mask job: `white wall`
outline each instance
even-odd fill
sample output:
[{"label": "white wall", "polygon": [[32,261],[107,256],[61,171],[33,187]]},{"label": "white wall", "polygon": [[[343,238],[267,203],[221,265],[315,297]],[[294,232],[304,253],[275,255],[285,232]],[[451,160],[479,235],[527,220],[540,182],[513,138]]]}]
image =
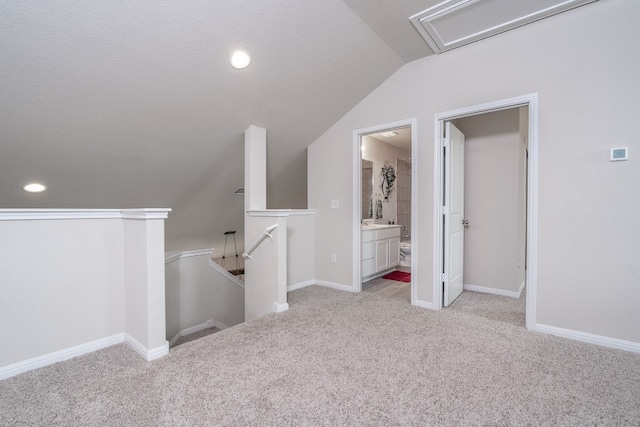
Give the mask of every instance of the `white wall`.
[{"label": "white wall", "polygon": [[189,333],[211,326],[217,326],[221,328],[233,326],[244,321],[244,289],[209,265],[212,249],[201,251],[188,251],[171,258],[166,264],[166,284],[167,338],[170,342],[181,332],[185,331]]},{"label": "white wall", "polygon": [[148,361],[166,354],[164,302],[163,228],[168,209],[115,210],[1,209],[0,214],[0,339],[5,344],[0,354],[0,378],[6,377],[125,340]]},{"label": "white wall", "polygon": [[[395,121],[417,118],[417,202],[420,215],[417,222],[419,278],[417,300],[432,302],[433,252],[433,197],[434,117],[437,113],[533,93],[539,94],[538,271],[536,319],[539,324],[640,343],[639,312],[640,288],[637,284],[640,273],[640,227],[635,227],[640,208],[637,184],[640,180],[640,169],[636,153],[640,152],[635,123],[640,115],[640,86],[636,83],[640,70],[640,56],[636,54],[640,30],[636,19],[640,14],[640,3],[626,0],[607,0],[593,3],[449,52],[409,63],[398,71],[328,130],[309,147],[309,208],[316,210],[316,278],[355,287],[353,280],[353,212],[353,131]],[[629,162],[608,162],[609,148],[628,145],[631,156]],[[330,264],[327,255],[332,249],[337,252],[339,263]],[[330,199],[340,199],[341,209],[330,209]]]},{"label": "white wall", "polygon": [[315,278],[314,255],[314,212],[305,210],[295,210],[290,212],[287,218],[287,288],[294,288],[311,283]]},{"label": "white wall", "polygon": [[518,201],[525,202],[520,196],[519,176],[524,165],[520,155],[519,108],[506,110],[458,119],[455,124],[465,135],[465,218],[470,222],[464,234],[464,282],[466,287],[475,290],[486,288],[517,293],[522,283],[519,273],[519,267],[524,264],[524,259],[518,259],[521,254],[520,246],[525,244],[520,239],[519,220],[520,206]]},{"label": "white wall", "polygon": [[0,340],[3,344],[0,353],[0,367],[124,332],[125,327],[124,302],[123,237],[122,221],[115,219],[73,221],[69,220],[0,221]]}]

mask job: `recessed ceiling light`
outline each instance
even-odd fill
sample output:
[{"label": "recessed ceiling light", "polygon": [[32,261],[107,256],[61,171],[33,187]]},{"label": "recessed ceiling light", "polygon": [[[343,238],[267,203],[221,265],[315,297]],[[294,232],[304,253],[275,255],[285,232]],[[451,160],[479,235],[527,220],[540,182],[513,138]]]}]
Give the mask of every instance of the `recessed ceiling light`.
[{"label": "recessed ceiling light", "polygon": [[44,185],[37,183],[31,183],[23,187],[24,191],[32,193],[38,193],[42,192],[46,190],[46,188]]},{"label": "recessed ceiling light", "polygon": [[231,66],[237,69],[242,69],[246,68],[250,65],[251,61],[251,57],[248,53],[244,51],[238,50],[233,53],[230,59]]}]

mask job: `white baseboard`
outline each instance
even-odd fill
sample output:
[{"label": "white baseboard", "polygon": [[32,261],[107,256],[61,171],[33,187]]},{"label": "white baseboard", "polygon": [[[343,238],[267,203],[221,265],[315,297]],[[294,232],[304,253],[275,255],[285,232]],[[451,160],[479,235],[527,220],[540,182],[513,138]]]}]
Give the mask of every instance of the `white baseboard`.
[{"label": "white baseboard", "polygon": [[148,361],[155,360],[169,354],[169,342],[165,341],[162,345],[152,349],[147,349],[134,338],[130,334],[124,333],[124,339],[127,344],[139,354]]},{"label": "white baseboard", "polygon": [[216,327],[222,330],[225,329],[229,328],[229,326],[218,321],[214,319],[210,319],[205,323],[207,326],[207,328],[214,327]]},{"label": "white baseboard", "polygon": [[287,292],[289,292],[306,287],[316,284],[316,280],[306,280],[308,281],[301,282],[287,286]]},{"label": "white baseboard", "polygon": [[463,287],[464,290],[473,291],[475,292],[492,294],[501,296],[505,296],[515,298],[519,298],[524,287],[524,281],[520,287],[518,291],[511,291],[493,288],[480,286],[469,284],[464,284]]},{"label": "white baseboard", "polygon": [[432,302],[429,302],[420,300],[416,300],[414,305],[418,307],[429,309],[434,309],[434,306]]},{"label": "white baseboard", "polygon": [[634,353],[640,353],[640,343],[612,338],[583,332],[577,331],[540,324],[536,324],[534,328],[535,331],[573,340],[594,344],[610,348],[618,349]]},{"label": "white baseboard", "polygon": [[114,335],[54,352],[50,353],[0,368],[0,380],[4,379],[35,369],[73,358],[85,354],[89,353],[120,343],[124,342],[124,334],[120,333]]},{"label": "white baseboard", "polygon": [[280,313],[288,310],[289,308],[289,304],[287,303],[282,304],[274,303],[274,312],[276,313]]},{"label": "white baseboard", "polygon": [[355,290],[353,287],[336,283],[326,281],[316,280],[315,279],[314,284],[338,290],[350,292],[355,292]]},{"label": "white baseboard", "polygon": [[214,319],[210,319],[204,323],[191,327],[185,329],[180,331],[173,337],[169,343],[169,347],[173,347],[176,342],[183,336],[202,331],[202,330],[213,327],[216,327],[220,329],[227,329],[229,326],[222,323]]}]

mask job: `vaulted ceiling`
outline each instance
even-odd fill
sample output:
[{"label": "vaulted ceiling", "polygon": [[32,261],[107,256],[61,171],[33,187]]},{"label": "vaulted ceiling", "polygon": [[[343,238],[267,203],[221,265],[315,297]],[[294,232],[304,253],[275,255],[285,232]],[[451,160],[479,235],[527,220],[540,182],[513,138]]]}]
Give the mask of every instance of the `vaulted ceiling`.
[{"label": "vaulted ceiling", "polygon": [[[268,208],[306,208],[306,147],[365,96],[408,61],[434,54],[407,18],[436,4],[440,0],[409,0],[395,3],[384,0],[261,0],[225,1],[197,0],[186,2],[149,0],[131,1],[69,1],[9,0],[0,4],[0,208],[97,208],[172,207],[166,227],[168,249],[193,249],[220,245],[224,231],[242,227],[243,198],[232,194],[243,184],[243,131],[251,124],[268,129]],[[234,49],[246,49],[252,56],[252,64],[245,70],[234,70],[227,61]],[[48,186],[46,193],[28,194],[21,187],[35,180]]]}]

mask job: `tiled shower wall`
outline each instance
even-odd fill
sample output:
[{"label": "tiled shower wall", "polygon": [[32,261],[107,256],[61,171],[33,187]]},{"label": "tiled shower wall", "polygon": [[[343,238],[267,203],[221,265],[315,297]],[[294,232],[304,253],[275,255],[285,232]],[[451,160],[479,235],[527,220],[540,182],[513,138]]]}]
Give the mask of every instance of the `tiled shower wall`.
[{"label": "tiled shower wall", "polygon": [[412,165],[410,160],[397,159],[397,223],[403,226],[401,234],[401,240],[409,240],[411,235],[411,173]]}]

